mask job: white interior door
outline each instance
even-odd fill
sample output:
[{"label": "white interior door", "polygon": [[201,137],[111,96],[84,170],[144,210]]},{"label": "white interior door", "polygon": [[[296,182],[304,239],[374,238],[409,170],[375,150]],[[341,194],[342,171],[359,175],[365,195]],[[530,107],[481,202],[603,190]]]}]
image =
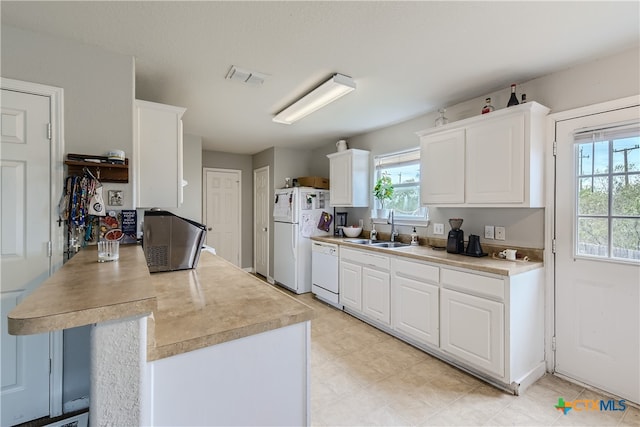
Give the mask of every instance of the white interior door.
[{"label": "white interior door", "polygon": [[49,335],[10,336],[7,331],[7,314],[30,292],[50,275],[50,261],[49,244],[51,240],[50,221],[50,195],[46,189],[50,188],[50,161],[51,151],[48,130],[50,119],[50,97],[30,94],[3,89],[1,115],[1,218],[1,301],[2,305],[1,414],[1,426],[12,425],[49,415]]},{"label": "white interior door", "polygon": [[269,180],[269,167],[267,166],[254,171],[254,272],[265,277],[269,277],[269,227],[270,213]]},{"label": "white interior door", "polygon": [[214,247],[218,255],[240,267],[241,263],[240,255],[241,223],[241,171],[204,168],[203,203],[204,210],[203,215],[207,229],[207,245]]},{"label": "white interior door", "polygon": [[[640,208],[640,142],[637,125],[640,110],[637,106],[566,119],[556,123],[557,152],[556,163],[555,228],[556,247],[555,264],[555,314],[556,342],[555,369],[558,373],[604,390],[636,403],[640,402]],[[635,121],[635,129],[628,124]]]}]

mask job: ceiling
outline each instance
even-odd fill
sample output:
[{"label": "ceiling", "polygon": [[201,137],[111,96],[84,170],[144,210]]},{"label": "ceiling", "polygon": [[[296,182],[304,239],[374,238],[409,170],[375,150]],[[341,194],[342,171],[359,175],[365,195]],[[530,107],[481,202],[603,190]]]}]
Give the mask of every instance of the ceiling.
[{"label": "ceiling", "polygon": [[[139,1],[19,2],[1,1],[2,24],[76,40],[136,57],[136,98],[186,107],[184,132],[202,136],[204,149],[251,155],[272,146],[310,148],[394,124],[475,97],[566,68],[638,46],[640,27],[639,1],[622,2],[528,2],[394,1],[324,2],[314,1],[238,2],[234,1],[160,2]],[[336,72],[353,77],[358,89],[332,104],[289,126],[272,122],[273,115]],[[232,65],[269,75],[261,86],[250,86],[224,79]]]}]

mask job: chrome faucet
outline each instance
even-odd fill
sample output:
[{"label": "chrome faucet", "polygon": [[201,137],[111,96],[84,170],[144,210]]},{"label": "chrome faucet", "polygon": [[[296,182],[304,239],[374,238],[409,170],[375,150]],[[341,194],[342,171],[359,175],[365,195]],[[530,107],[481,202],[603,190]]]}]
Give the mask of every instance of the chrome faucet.
[{"label": "chrome faucet", "polygon": [[[394,210],[392,208],[390,211],[390,215],[391,223],[390,221],[391,227],[391,232],[390,241],[394,242],[396,237],[398,237],[399,233],[398,232],[395,228],[394,214]],[[387,221],[388,223],[390,222],[388,221]]]}]

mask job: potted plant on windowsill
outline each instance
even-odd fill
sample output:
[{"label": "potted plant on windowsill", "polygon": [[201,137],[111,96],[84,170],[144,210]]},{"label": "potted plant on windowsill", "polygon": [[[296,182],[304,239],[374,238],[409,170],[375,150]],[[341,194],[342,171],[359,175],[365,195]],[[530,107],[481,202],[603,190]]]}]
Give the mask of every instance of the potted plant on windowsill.
[{"label": "potted plant on windowsill", "polygon": [[387,218],[389,214],[388,209],[384,209],[384,204],[386,200],[391,200],[394,192],[394,187],[392,183],[391,178],[388,174],[383,174],[377,181],[374,187],[373,191],[374,197],[378,200],[380,204],[380,209],[373,209],[373,216],[376,218]]}]

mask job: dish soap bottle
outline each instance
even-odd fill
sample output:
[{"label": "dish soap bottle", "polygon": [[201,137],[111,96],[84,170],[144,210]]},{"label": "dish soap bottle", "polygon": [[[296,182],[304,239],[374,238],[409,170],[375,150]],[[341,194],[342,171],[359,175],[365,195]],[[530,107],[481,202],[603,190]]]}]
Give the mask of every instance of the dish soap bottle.
[{"label": "dish soap bottle", "polygon": [[372,229],[370,233],[370,240],[373,241],[377,240],[377,232],[375,228],[375,224],[372,223]]},{"label": "dish soap bottle", "polygon": [[411,235],[411,245],[414,246],[418,246],[419,244],[419,240],[417,232],[415,227],[414,225]]}]

